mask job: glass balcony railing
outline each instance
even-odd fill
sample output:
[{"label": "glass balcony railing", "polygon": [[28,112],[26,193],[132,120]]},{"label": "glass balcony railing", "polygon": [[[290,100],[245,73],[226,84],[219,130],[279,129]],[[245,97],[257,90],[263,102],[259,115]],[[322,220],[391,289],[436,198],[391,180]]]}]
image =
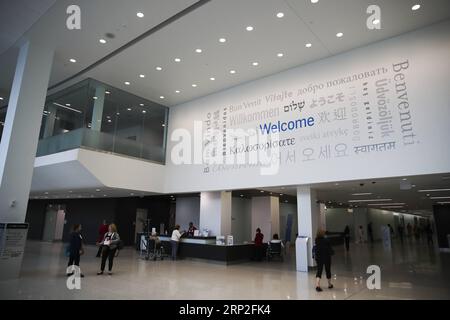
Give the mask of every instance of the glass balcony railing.
[{"label": "glass balcony railing", "polygon": [[92,79],[89,79],[48,97],[46,103],[43,116],[37,152],[38,157],[82,147],[89,149],[134,157],[164,164],[167,129],[168,108],[148,100],[136,96]]}]

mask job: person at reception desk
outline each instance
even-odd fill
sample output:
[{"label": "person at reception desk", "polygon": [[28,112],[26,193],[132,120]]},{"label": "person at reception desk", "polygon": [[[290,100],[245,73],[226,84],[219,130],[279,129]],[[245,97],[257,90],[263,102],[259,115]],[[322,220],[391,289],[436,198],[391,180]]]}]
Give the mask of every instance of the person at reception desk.
[{"label": "person at reception desk", "polygon": [[264,236],[262,233],[260,228],[257,228],[256,231],[255,240],[254,238],[255,250],[255,257],[257,261],[261,261],[263,256],[263,242]]},{"label": "person at reception desk", "polygon": [[172,233],[171,240],[172,256],[172,260],[176,260],[178,250],[179,242],[182,236],[182,232],[181,234],[179,230],[181,226],[177,225],[176,225]]},{"label": "person at reception desk", "polygon": [[187,236],[190,237],[194,237],[195,231],[198,229],[194,226],[193,222],[190,222],[189,224],[189,228],[187,232]]}]

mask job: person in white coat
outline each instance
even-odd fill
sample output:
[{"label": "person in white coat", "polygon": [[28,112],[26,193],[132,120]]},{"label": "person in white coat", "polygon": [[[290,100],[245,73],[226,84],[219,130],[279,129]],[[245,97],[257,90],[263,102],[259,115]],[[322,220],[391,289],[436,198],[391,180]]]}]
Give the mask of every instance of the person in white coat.
[{"label": "person in white coat", "polygon": [[180,226],[177,224],[174,229],[172,233],[171,240],[172,256],[172,260],[176,260],[177,256],[178,249],[180,238],[181,240],[182,235],[183,234],[179,232]]}]

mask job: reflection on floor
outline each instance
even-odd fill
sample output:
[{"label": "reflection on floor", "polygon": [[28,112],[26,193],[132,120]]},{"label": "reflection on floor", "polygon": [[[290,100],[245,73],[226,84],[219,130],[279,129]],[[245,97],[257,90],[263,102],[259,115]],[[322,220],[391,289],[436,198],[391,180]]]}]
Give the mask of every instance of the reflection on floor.
[{"label": "reflection on floor", "polygon": [[[315,272],[301,273],[295,271],[295,258],[293,249],[284,262],[250,262],[238,265],[226,266],[205,262],[186,260],[174,262],[167,260],[154,262],[140,259],[138,253],[131,249],[124,249],[116,260],[113,275],[96,276],[100,261],[95,256],[97,249],[89,246],[81,262],[81,268],[86,277],[81,279],[81,290],[68,290],[66,284],[65,267],[67,262],[61,243],[47,243],[29,241],[27,245],[20,279],[4,281],[0,281],[0,299],[253,299],[450,299],[450,254],[439,253],[436,248],[430,248],[426,244],[406,241],[404,245],[395,242],[392,251],[385,251],[380,243],[351,245],[350,254],[344,254],[343,247],[336,248],[332,268],[334,289],[328,291],[323,280],[324,292],[318,293],[314,290]],[[373,264],[379,265],[381,269],[381,290],[369,290],[366,285],[367,267]]]}]

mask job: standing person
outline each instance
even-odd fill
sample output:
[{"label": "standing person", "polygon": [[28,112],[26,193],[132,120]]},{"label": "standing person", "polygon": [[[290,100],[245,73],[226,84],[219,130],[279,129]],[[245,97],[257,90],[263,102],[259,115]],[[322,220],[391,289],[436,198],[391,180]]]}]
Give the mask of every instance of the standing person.
[{"label": "standing person", "polygon": [[260,228],[257,228],[256,230],[256,234],[254,239],[255,249],[256,259],[257,261],[261,261],[262,260],[263,252],[263,242],[264,236],[262,233]]},{"label": "standing person", "polygon": [[407,225],[406,230],[407,228],[407,236],[410,237],[411,237],[412,233],[412,227],[410,223],[408,221]]},{"label": "standing person", "polygon": [[330,289],[334,288],[331,282],[331,257],[334,253],[334,252],[329,241],[325,236],[325,231],[320,229],[319,229],[316,236],[314,250],[314,258],[317,262],[316,285],[316,291],[319,292],[323,291],[320,286],[320,282],[322,274],[323,268],[325,266],[326,275],[328,282],[328,288]]},{"label": "standing person", "polygon": [[346,252],[350,251],[349,250],[350,236],[350,229],[348,225],[347,224],[344,230],[344,237]]},{"label": "standing person", "polygon": [[105,267],[106,261],[108,258],[108,274],[112,276],[112,270],[114,257],[117,250],[117,247],[120,241],[120,237],[117,231],[117,228],[115,224],[110,224],[108,228],[108,232],[105,234],[103,239],[101,243],[102,253],[101,266],[101,270],[96,274],[99,275],[103,274]]},{"label": "standing person", "polygon": [[401,243],[402,245],[403,243],[403,236],[404,228],[402,224],[400,222],[397,228],[398,235],[400,239]]},{"label": "standing person", "polygon": [[[103,222],[100,226],[98,232],[97,244],[100,244],[103,240],[105,235],[108,231],[108,225],[105,219]],[[103,247],[99,245],[99,248],[96,257],[101,257],[102,248]]]},{"label": "standing person", "polygon": [[194,234],[197,229],[194,225],[193,222],[190,222],[189,224],[189,228],[187,232],[187,236],[190,237],[194,237]]},{"label": "standing person", "polygon": [[364,226],[360,225],[358,231],[358,242],[362,244],[364,241],[364,232],[363,227]]},{"label": "standing person", "polygon": [[373,235],[372,222],[370,222],[367,226],[367,230],[369,239],[372,244],[374,241]]},{"label": "standing person", "polygon": [[390,224],[387,224],[387,225],[389,229],[391,238],[393,238],[395,235],[393,228]]},{"label": "standing person", "polygon": [[427,238],[427,244],[430,245],[430,244],[433,245],[433,232],[432,227],[430,223],[429,222],[426,226],[425,230]]},{"label": "standing person", "polygon": [[[81,233],[81,224],[75,224],[73,227],[72,232],[70,235],[69,254],[70,252],[67,272],[67,276],[70,276],[74,274],[73,267],[74,266],[79,267],[80,260],[80,256],[84,253],[83,244],[83,239]],[[72,267],[72,271],[70,273],[69,271],[69,267]],[[85,276],[81,273],[80,272],[80,277],[84,277]]]},{"label": "standing person", "polygon": [[180,225],[177,224],[174,229],[172,233],[171,240],[172,256],[172,260],[176,260],[178,251],[179,243],[180,240],[182,236],[182,232],[181,234],[179,230],[180,229]]}]

